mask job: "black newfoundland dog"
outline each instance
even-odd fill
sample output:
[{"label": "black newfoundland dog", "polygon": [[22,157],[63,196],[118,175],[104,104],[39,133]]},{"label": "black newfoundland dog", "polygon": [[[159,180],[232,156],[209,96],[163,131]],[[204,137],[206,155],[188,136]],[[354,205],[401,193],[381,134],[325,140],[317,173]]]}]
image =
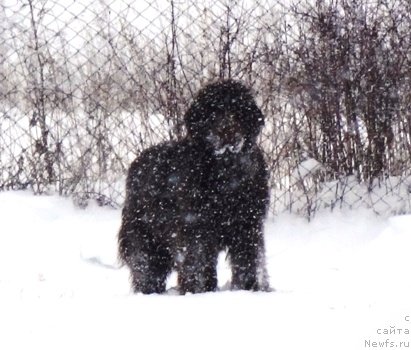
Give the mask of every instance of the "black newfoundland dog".
[{"label": "black newfoundland dog", "polygon": [[200,90],[184,117],[187,133],[186,138],[178,142],[169,142],[147,149],[130,165],[126,186],[126,198],[119,235],[119,257],[131,270],[132,285],[135,292],[150,293],[165,293],[167,276],[175,268],[178,273],[178,289],[181,294],[215,291],[217,287],[217,260],[220,251],[227,250],[232,272],[231,289],[268,290],[268,281],[265,268],[263,226],[268,204],[268,174],[262,152],[256,144],[256,139],[264,123],[264,117],[254,100],[249,89],[239,82],[227,80],[211,84]]}]

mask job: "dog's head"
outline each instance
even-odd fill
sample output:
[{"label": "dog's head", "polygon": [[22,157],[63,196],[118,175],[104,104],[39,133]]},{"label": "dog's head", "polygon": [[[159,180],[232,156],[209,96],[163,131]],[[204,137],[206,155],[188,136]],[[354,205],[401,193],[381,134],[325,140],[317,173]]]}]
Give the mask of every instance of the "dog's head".
[{"label": "dog's head", "polygon": [[256,104],[250,90],[241,83],[231,80],[226,80],[208,85],[200,90],[190,107],[186,113],[184,119],[187,130],[188,136],[195,141],[199,142],[214,149],[214,153],[218,155],[226,152],[237,153],[253,144],[261,128],[264,124],[264,117],[260,110]]}]

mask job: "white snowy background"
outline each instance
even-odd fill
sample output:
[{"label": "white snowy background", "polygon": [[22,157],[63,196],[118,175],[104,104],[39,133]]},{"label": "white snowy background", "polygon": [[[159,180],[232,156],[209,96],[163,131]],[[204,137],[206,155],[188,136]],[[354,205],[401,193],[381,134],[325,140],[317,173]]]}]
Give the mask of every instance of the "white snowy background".
[{"label": "white snowy background", "polygon": [[[262,293],[223,291],[202,294],[181,296],[173,294],[144,296],[130,294],[127,269],[118,266],[116,254],[116,236],[120,221],[120,211],[92,206],[85,210],[75,208],[71,200],[53,196],[34,196],[28,192],[2,192],[0,196],[0,349],[273,349],[361,349],[373,347],[409,347],[411,336],[404,331],[411,328],[411,216],[379,217],[370,212],[358,210],[318,214],[309,224],[305,219],[285,214],[268,219],[265,227],[268,269],[275,292]],[[229,271],[222,255],[218,271],[221,287],[229,278]],[[176,276],[170,276],[169,287],[173,285]]]}]

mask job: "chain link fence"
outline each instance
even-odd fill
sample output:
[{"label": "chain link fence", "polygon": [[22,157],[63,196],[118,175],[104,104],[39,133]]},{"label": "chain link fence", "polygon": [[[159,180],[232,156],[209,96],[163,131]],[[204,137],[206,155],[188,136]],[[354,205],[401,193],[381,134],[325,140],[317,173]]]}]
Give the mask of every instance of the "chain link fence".
[{"label": "chain link fence", "polygon": [[110,0],[0,0],[0,190],[32,189],[36,194],[54,192],[74,198],[78,205],[85,206],[92,198],[102,205],[122,206],[125,175],[129,164],[143,149],[161,141],[181,138],[185,133],[182,117],[196,91],[207,82],[227,78],[240,79],[252,88],[267,120],[260,140],[271,170],[272,212],[291,211],[310,217],[318,211],[339,208],[371,208],[380,213],[410,213],[411,97],[411,5],[408,0],[346,0],[320,1],[302,0],[297,2],[261,0],[160,0],[156,1]]}]

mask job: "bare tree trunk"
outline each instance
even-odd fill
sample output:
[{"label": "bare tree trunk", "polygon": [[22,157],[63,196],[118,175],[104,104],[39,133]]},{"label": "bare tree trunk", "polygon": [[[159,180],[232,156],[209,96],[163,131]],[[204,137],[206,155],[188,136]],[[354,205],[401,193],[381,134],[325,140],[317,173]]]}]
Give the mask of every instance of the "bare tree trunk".
[{"label": "bare tree trunk", "polygon": [[[31,125],[38,125],[40,129],[40,138],[35,140],[35,152],[39,158],[40,163],[36,167],[36,174],[34,175],[37,183],[37,187],[36,191],[41,192],[42,185],[46,186],[52,183],[54,179],[53,162],[52,153],[49,148],[48,139],[49,131],[47,123],[46,108],[46,100],[45,73],[44,74],[45,62],[41,51],[38,33],[38,27],[39,23],[36,21],[33,4],[33,0],[28,0],[30,10],[31,28],[33,34],[34,44],[33,49],[37,60],[37,64],[34,69],[38,70],[38,76],[35,71],[33,72],[34,88],[34,109],[31,121]],[[42,165],[44,165],[45,177],[43,175]]]}]

